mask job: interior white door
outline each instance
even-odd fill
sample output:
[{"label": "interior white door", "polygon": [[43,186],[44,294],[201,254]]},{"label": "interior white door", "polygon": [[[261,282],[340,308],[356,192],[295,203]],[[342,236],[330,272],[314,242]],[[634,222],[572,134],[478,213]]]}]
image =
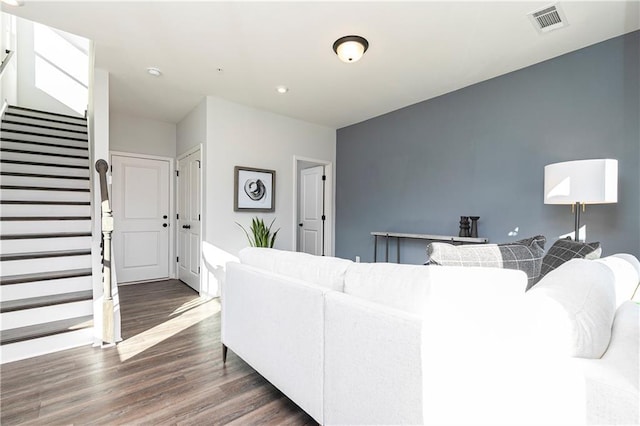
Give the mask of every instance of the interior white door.
[{"label": "interior white door", "polygon": [[119,282],[129,282],[168,278],[169,254],[169,161],[114,155],[112,155],[112,189],[114,225],[114,246],[117,277]]},{"label": "interior white door", "polygon": [[323,249],[324,241],[324,228],[323,224],[324,214],[324,166],[317,166],[305,169],[300,172],[299,223],[298,234],[299,244],[298,249],[303,252],[315,255],[324,255]]},{"label": "interior white door", "polygon": [[201,230],[201,203],[200,199],[201,189],[201,154],[199,150],[183,158],[178,161],[178,259],[178,278],[197,291],[200,291],[200,260],[201,242],[200,238]]}]

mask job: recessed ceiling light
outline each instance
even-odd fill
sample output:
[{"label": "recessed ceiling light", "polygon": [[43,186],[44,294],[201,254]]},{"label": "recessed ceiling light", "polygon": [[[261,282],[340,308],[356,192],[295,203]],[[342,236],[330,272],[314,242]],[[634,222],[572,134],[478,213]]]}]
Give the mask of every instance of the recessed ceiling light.
[{"label": "recessed ceiling light", "polygon": [[290,90],[285,86],[277,86],[276,89],[277,92],[281,94],[284,94],[288,92]]},{"label": "recessed ceiling light", "polygon": [[2,4],[3,3],[9,6],[20,7],[24,5],[24,0],[2,0]]},{"label": "recessed ceiling light", "polygon": [[158,77],[162,75],[162,73],[160,69],[155,67],[151,67],[147,68],[147,73],[151,75],[151,76]]}]

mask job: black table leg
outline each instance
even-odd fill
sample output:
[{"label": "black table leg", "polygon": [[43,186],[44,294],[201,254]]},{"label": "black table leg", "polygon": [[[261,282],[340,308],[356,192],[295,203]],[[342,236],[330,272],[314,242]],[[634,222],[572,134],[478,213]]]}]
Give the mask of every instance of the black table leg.
[{"label": "black table leg", "polygon": [[388,233],[385,237],[386,247],[385,258],[385,262],[388,262],[389,252],[389,237]]},{"label": "black table leg", "polygon": [[374,235],[374,264],[377,260],[377,240],[378,236],[376,235]]}]

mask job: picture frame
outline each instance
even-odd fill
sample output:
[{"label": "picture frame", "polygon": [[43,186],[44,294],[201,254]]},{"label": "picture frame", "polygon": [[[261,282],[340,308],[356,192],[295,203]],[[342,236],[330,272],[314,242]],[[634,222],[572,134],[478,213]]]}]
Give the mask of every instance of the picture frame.
[{"label": "picture frame", "polygon": [[234,212],[275,212],[275,184],[276,172],[272,170],[240,166],[234,166]]}]

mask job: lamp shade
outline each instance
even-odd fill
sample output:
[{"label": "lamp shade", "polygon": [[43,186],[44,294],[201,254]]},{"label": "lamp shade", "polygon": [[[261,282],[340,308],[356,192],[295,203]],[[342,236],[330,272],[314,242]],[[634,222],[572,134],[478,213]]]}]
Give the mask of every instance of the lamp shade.
[{"label": "lamp shade", "polygon": [[591,159],[556,163],[545,166],[544,173],[544,204],[574,204],[578,202],[582,204],[594,204],[617,203],[618,173],[618,161],[613,159]]}]

